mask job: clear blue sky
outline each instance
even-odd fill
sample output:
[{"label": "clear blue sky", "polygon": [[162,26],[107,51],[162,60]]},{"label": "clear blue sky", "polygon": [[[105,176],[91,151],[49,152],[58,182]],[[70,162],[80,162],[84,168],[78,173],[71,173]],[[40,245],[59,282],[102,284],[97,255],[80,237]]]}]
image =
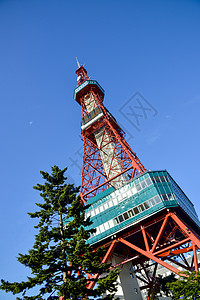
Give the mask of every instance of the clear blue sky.
[{"label": "clear blue sky", "polygon": [[[167,169],[193,202],[200,216],[199,195],[199,177],[200,163],[199,159],[200,99],[200,1],[185,1],[175,0],[99,1],[7,0],[0,0],[0,92],[1,106],[0,131],[1,145],[0,149],[1,169],[1,218],[0,277],[12,281],[25,279],[28,270],[17,262],[16,257],[19,252],[24,253],[32,247],[34,231],[32,222],[25,212],[35,210],[35,202],[39,201],[39,194],[31,187],[41,181],[40,170],[50,171],[50,166],[57,164],[61,167],[69,166],[68,172],[70,181],[80,184],[79,168],[72,164],[72,160],[77,160],[77,165],[81,166],[81,156],[77,153],[81,152],[80,128],[81,108],[73,99],[73,90],[76,86],[75,70],[76,66],[75,56],[87,69],[90,77],[97,80],[106,91],[105,104],[116,118],[131,135],[127,135],[130,145],[147,168],[153,170]],[[130,115],[122,113],[128,101],[136,92],[140,93],[154,109],[139,118],[139,132],[134,125]],[[0,293],[0,299],[15,300],[16,296]]]}]

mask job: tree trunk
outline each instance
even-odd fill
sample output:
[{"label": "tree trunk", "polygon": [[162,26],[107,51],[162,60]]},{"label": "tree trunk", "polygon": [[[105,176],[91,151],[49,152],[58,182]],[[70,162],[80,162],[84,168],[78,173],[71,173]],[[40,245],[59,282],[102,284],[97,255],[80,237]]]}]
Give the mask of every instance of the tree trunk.
[{"label": "tree trunk", "polygon": [[[67,275],[66,268],[66,256],[65,251],[66,250],[62,249],[63,257],[64,257],[63,262],[63,282],[66,282]],[[64,240],[64,234],[63,223],[62,214],[63,213],[59,212],[60,229],[61,239],[61,245],[63,244]]]}]

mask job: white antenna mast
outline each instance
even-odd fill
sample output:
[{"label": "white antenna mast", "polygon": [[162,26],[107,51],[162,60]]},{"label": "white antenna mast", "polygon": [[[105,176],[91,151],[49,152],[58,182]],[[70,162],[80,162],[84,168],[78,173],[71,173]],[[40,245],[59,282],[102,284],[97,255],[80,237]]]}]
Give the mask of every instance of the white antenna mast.
[{"label": "white antenna mast", "polygon": [[78,68],[80,68],[80,64],[76,56],[76,60],[77,62]]}]

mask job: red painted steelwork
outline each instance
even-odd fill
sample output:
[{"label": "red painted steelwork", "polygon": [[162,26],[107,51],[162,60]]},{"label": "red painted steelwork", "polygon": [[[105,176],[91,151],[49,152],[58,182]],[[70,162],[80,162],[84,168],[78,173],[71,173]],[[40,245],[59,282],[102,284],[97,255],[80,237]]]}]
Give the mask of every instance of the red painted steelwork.
[{"label": "red painted steelwork", "polygon": [[[136,275],[146,286],[140,289],[149,288],[148,299],[153,299],[156,292],[157,283],[155,278],[158,264],[179,275],[187,276],[180,272],[180,268],[191,271],[195,270],[198,271],[198,264],[196,250],[200,250],[200,238],[196,233],[194,227],[190,228],[187,223],[180,218],[178,211],[175,213],[173,209],[168,209],[150,217],[146,220],[142,220],[141,223],[135,224],[131,227],[125,229],[104,242],[99,241],[96,247],[103,246],[107,251],[102,263],[107,262],[109,258],[113,255],[123,258],[121,263],[111,267],[114,268],[131,261],[135,269]],[[76,99],[81,106],[82,112],[83,162],[81,184],[81,197],[83,205],[87,204],[87,200],[108,188],[117,184],[123,183],[146,171],[136,154],[132,150],[125,140],[123,131],[120,127],[115,119],[103,105],[104,93],[102,89],[93,81],[89,81],[77,90]],[[87,72],[82,65],[76,72],[77,73],[78,85],[89,79]],[[99,275],[96,274],[92,276],[88,276],[88,288],[93,288]],[[190,265],[184,255],[190,252],[194,254]],[[105,163],[102,158],[107,156],[110,165],[105,167]],[[98,133],[100,137],[97,143],[97,137]],[[98,115],[93,113],[98,110]]]},{"label": "red painted steelwork", "polygon": [[89,80],[89,77],[88,77],[86,69],[82,66],[81,66],[76,70],[78,85],[82,84],[85,80]]},{"label": "red painted steelwork", "polygon": [[[156,284],[155,277],[156,269],[156,265],[159,264],[176,274],[183,276],[187,276],[184,273],[180,272],[180,268],[190,271],[194,270],[198,271],[198,264],[196,252],[196,249],[200,250],[200,239],[186,223],[180,219],[180,217],[171,210],[158,217],[156,217],[154,221],[152,220],[137,226],[128,232],[123,234],[123,233],[113,241],[104,245],[104,247],[109,247],[109,258],[111,254],[122,256],[121,253],[123,246],[134,251],[127,252],[127,256],[120,264],[114,265],[110,268],[114,268],[129,262],[132,261],[133,266],[134,266],[137,278],[147,284],[140,289],[144,289],[149,288],[149,293],[147,294],[155,293],[154,289]],[[190,267],[183,253],[189,253],[189,252],[193,253],[194,258]],[[150,262],[155,262],[155,268],[152,274],[148,269]],[[171,228],[175,228],[174,233],[174,239],[171,238]],[[115,240],[115,248],[113,248],[111,253],[110,247]],[[183,259],[178,261],[174,259],[175,256]],[[149,268],[152,272],[153,265]],[[146,273],[146,279],[142,278]],[[142,268],[136,266],[141,264]],[[144,274],[140,273],[143,269]]]},{"label": "red painted steelwork", "polygon": [[[82,115],[83,117],[89,114],[88,107],[92,112],[97,106],[102,112],[103,116],[82,130],[83,142],[83,161],[81,187],[81,198],[84,205],[90,197],[94,196],[106,189],[114,183],[121,183],[122,177],[126,178],[126,181],[131,179],[137,175],[147,171],[137,156],[132,150],[124,138],[124,133],[114,118],[103,105],[103,95],[101,90],[97,87],[93,87],[93,84],[88,83],[79,93],[78,100],[82,108]],[[76,71],[79,84],[89,79],[85,68],[82,66]],[[105,167],[102,161],[102,153],[104,156],[109,155],[110,164],[109,169],[105,171]],[[100,144],[97,143],[95,136],[100,129],[102,135]],[[111,149],[108,155],[107,153],[107,149]]]},{"label": "red painted steelwork", "polygon": [[[102,264],[108,261],[115,248],[117,241],[115,240],[114,239],[110,246],[101,262]],[[96,274],[92,276],[88,281],[89,281],[88,288],[89,289],[93,289],[94,285],[95,287],[96,279],[98,279],[99,275],[100,274]],[[94,281],[91,281],[92,280]]]},{"label": "red painted steelwork", "polygon": [[198,264],[196,252],[196,245],[194,243],[192,244],[194,259],[195,271],[198,272]]}]

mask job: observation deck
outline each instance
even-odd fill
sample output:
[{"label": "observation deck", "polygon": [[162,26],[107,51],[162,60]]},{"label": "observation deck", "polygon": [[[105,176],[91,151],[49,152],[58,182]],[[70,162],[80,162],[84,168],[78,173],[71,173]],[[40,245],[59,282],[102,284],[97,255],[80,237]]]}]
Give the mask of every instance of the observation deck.
[{"label": "observation deck", "polygon": [[91,204],[90,208],[86,211],[86,217],[90,216],[93,224],[89,227],[96,228],[96,232],[88,240],[90,244],[102,244],[111,239],[113,235],[117,236],[123,232],[141,223],[148,218],[150,219],[164,210],[172,208],[183,218],[189,222],[190,226],[200,232],[200,223],[193,204],[192,203],[173,179],[167,171],[148,171],[135,178],[118,189],[111,187],[88,200],[88,204]]},{"label": "observation deck", "polygon": [[85,80],[84,82],[77,87],[74,91],[74,100],[76,100],[80,105],[80,97],[82,97],[84,95],[92,88],[100,95],[104,98],[105,92],[104,90],[96,80]]}]

